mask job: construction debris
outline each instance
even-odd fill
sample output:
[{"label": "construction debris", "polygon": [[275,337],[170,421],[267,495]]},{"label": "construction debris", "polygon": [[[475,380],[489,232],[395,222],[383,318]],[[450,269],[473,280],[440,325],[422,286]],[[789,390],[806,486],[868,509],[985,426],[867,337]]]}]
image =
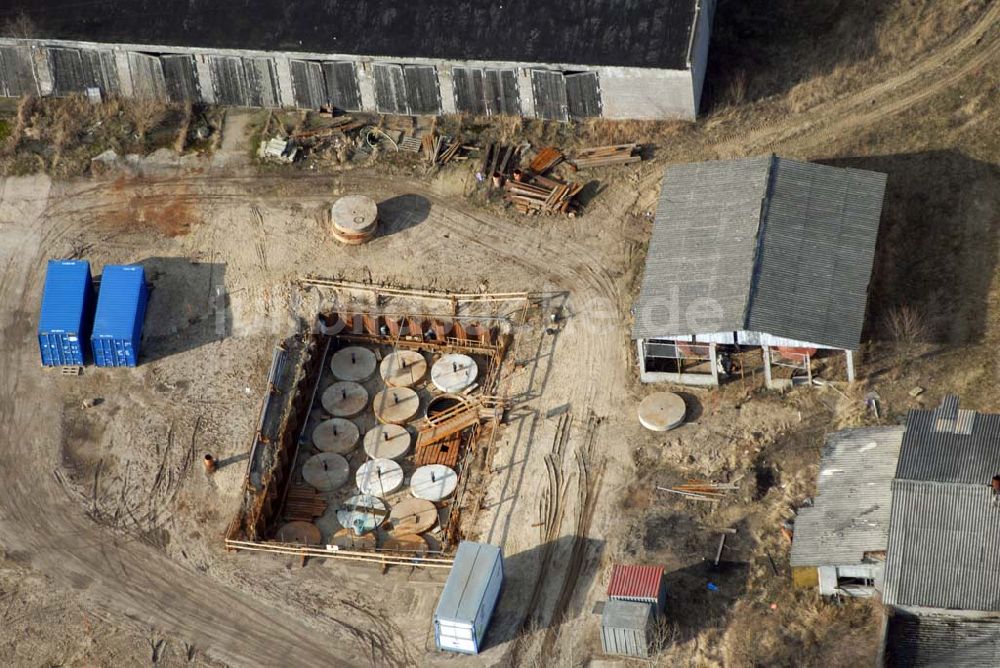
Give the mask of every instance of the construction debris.
[{"label": "construction debris", "polygon": [[705,481],[690,480],[686,483],[672,487],[667,487],[657,486],[656,489],[662,491],[697,500],[716,501],[723,499],[729,492],[738,489],[737,483],[717,483]]},{"label": "construction debris", "polygon": [[297,145],[290,139],[283,139],[275,137],[262,142],[258,151],[258,156],[262,159],[289,164],[293,162],[298,155],[299,149]]},{"label": "construction debris", "polygon": [[563,183],[555,180],[542,177],[535,177],[532,183],[513,181],[507,181],[504,187],[504,200],[513,204],[517,210],[523,213],[543,213],[547,214],[562,213],[573,216],[573,198],[583,189],[583,185],[574,183]]},{"label": "construction debris", "polygon": [[636,154],[640,145],[632,143],[583,149],[577,152],[570,163],[573,168],[580,169],[620,164],[627,164],[641,161],[641,156]]},{"label": "construction debris", "polygon": [[540,149],[536,156],[529,164],[529,169],[532,174],[540,176],[544,175],[558,164],[564,160],[564,155],[557,149],[553,147],[545,147]]}]

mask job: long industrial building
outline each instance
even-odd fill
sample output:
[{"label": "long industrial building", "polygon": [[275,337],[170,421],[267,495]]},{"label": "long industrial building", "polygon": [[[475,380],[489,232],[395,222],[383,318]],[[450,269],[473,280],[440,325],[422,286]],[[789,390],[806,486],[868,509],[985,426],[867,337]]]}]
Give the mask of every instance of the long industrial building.
[{"label": "long industrial building", "polygon": [[303,0],[277,3],[270,0],[190,0],[181,4],[146,0],[106,0],[96,3],[67,0],[9,0],[0,11],[0,25],[8,24],[7,36],[0,38],[0,96],[65,95],[98,88],[101,93],[237,106],[314,109],[328,104],[343,110],[415,115],[451,114],[508,115],[564,121],[592,117],[623,119],[695,118],[705,77],[715,0],[506,0],[498,4],[463,0],[414,0],[392,3],[374,0]]}]

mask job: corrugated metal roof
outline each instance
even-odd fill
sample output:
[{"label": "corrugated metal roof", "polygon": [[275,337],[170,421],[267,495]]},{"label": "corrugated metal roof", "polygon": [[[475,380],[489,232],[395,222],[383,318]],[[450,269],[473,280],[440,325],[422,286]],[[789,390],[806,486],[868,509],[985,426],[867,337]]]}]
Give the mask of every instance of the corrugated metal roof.
[{"label": "corrugated metal roof", "polygon": [[864,552],[884,551],[887,547],[890,517],[891,484],[903,436],[904,426],[849,429],[831,434],[827,437],[821,461],[814,506],[800,510],[796,519],[791,555],[791,566],[854,565],[864,563]]},{"label": "corrugated metal roof", "polygon": [[886,181],[884,174],[776,158],[772,169],[769,195],[765,210],[760,251],[756,264],[755,286],[750,299],[747,329],[844,348],[854,348],[860,342]]},{"label": "corrugated metal roof", "polygon": [[644,279],[635,312],[634,338],[653,338],[667,334],[689,334],[744,330],[746,305],[750,290],[762,202],[766,193],[770,157],[669,166],[665,173],[647,255]]},{"label": "corrugated metal roof", "polygon": [[614,565],[607,592],[608,597],[639,598],[658,599],[664,572],[663,567],[638,565]]},{"label": "corrugated metal roof", "polygon": [[888,604],[967,610],[1000,611],[1000,511],[990,486],[896,479],[891,486],[893,491],[888,554],[885,570],[884,601]]},{"label": "corrugated metal roof", "polygon": [[665,175],[633,330],[634,339],[748,330],[845,349],[855,349],[860,341],[886,180],[884,174],[769,157],[668,167]]},{"label": "corrugated metal roof", "polygon": [[81,260],[52,260],[48,262],[39,319],[38,334],[53,332],[79,334],[82,326],[88,315],[84,313],[87,302],[87,290],[91,289],[89,262]]},{"label": "corrugated metal roof", "polygon": [[985,611],[1000,611],[1000,507],[990,485],[993,476],[1000,473],[1000,415],[959,410],[957,397],[949,394],[935,410],[910,410],[892,489],[893,493],[889,547],[885,572],[884,600],[888,604]]},{"label": "corrugated metal roof", "polygon": [[144,271],[142,265],[107,265],[103,269],[92,336],[119,339],[134,339],[141,330],[141,320],[137,323],[144,313],[143,296]]},{"label": "corrugated metal roof", "polygon": [[932,411],[924,410],[910,410],[907,419],[907,427],[896,473],[898,479],[989,485],[992,477],[1000,472],[1000,414],[983,414],[972,411],[958,410],[957,398],[948,396],[940,407]]},{"label": "corrugated metal roof", "polygon": [[648,627],[653,615],[653,608],[652,604],[645,602],[613,600],[605,602],[602,614],[602,627],[609,628],[644,630]]},{"label": "corrugated metal roof", "polygon": [[500,548],[492,545],[465,541],[459,544],[452,567],[435,611],[435,618],[474,624],[496,562],[502,557]]},{"label": "corrugated metal roof", "polygon": [[32,21],[32,38],[75,39],[100,42],[349,54],[373,56],[569,64],[688,69],[687,57],[699,0],[573,0],[569,3],[549,0],[506,0],[502,3],[477,0],[411,0],[402,3],[383,0],[302,0],[292,3],[269,0],[242,0],[237,3],[198,1],[156,3],[145,0],[103,0],[94,3],[75,0],[4,0],[4,18],[22,14]]},{"label": "corrugated metal roof", "polygon": [[889,618],[886,647],[886,666],[915,667],[946,666],[1000,666],[1000,619],[967,619],[938,615],[913,615],[897,613]]}]

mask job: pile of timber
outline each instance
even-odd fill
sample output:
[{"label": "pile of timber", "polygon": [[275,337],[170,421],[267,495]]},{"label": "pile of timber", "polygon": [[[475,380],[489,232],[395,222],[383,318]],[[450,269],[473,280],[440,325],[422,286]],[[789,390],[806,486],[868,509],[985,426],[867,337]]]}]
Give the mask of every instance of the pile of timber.
[{"label": "pile of timber", "polygon": [[537,154],[529,164],[529,171],[535,175],[544,175],[553,168],[564,160],[564,155],[556,148],[549,146],[539,150]]},{"label": "pile of timber", "polygon": [[639,145],[634,143],[583,149],[578,151],[569,163],[577,169],[622,164],[627,164],[641,161],[641,156],[636,154]]},{"label": "pile of timber", "polygon": [[532,178],[530,183],[510,180],[505,183],[503,199],[513,204],[516,209],[522,213],[544,213],[549,215],[559,213],[574,215],[573,206],[573,199],[582,189],[584,185],[573,183],[565,183],[549,178],[537,176]]},{"label": "pile of timber", "polygon": [[331,119],[324,127],[310,130],[299,131],[292,133],[291,139],[300,145],[325,140],[339,134],[343,134],[359,128],[363,126],[363,122],[351,116],[343,115]]},{"label": "pile of timber", "polygon": [[464,160],[468,158],[467,152],[475,150],[475,147],[464,145],[460,138],[451,138],[443,136],[435,136],[430,133],[423,136],[423,149],[428,158],[431,165],[444,165],[453,160]]},{"label": "pile of timber", "polygon": [[672,487],[665,487],[657,486],[657,490],[666,492],[692,499],[710,501],[718,501],[724,498],[728,492],[738,489],[737,483],[719,483],[704,481],[690,480],[686,483]]}]

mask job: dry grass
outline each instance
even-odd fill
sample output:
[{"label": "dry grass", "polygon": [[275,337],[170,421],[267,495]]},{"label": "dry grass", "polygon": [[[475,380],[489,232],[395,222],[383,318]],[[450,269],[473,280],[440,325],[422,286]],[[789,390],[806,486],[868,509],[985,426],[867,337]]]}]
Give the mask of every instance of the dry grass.
[{"label": "dry grass", "polygon": [[167,114],[168,106],[164,101],[150,97],[137,97],[128,100],[125,106],[126,112],[133,125],[140,142],[144,140],[148,131],[153,127],[159,124]]}]

